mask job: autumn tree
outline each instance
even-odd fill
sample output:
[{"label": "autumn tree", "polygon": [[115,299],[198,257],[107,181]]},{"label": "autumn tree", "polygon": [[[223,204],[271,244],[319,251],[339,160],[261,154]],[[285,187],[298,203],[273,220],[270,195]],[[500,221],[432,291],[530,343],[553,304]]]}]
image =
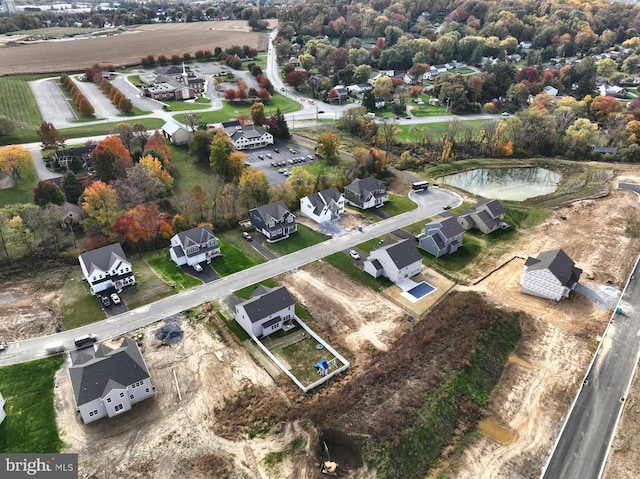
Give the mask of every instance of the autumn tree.
[{"label": "autumn tree", "polygon": [[97,144],[92,153],[94,167],[96,172],[96,176],[104,182],[108,182],[113,180],[118,177],[123,177],[126,173],[126,169],[133,165],[131,155],[118,136],[108,136]]},{"label": "autumn tree", "polygon": [[140,159],[139,165],[147,170],[165,186],[167,196],[171,194],[173,187],[174,180],[170,173],[165,169],[160,161],[150,155],[146,155]]},{"label": "autumn tree", "polygon": [[117,135],[120,139],[123,144],[127,149],[132,156],[134,152],[134,146],[136,139],[133,129],[132,125],[128,123],[123,122],[118,124],[112,129],[113,134]]},{"label": "autumn tree", "polygon": [[316,189],[317,177],[312,174],[307,170],[302,168],[293,168],[290,176],[287,181],[290,185],[295,195],[296,200],[312,194]]},{"label": "autumn tree", "polygon": [[129,209],[136,205],[155,201],[166,196],[166,188],[159,179],[153,176],[152,172],[137,163],[136,165],[127,170],[126,177],[115,180],[110,184],[116,192],[118,199],[118,203],[122,209]]},{"label": "autumn tree", "polygon": [[12,134],[15,130],[15,123],[9,118],[3,115],[0,115],[0,136],[7,136]]},{"label": "autumn tree", "polygon": [[230,150],[227,143],[220,139],[215,139],[211,142],[210,149],[210,153],[209,162],[212,172],[222,177],[226,177],[228,165],[228,161]]},{"label": "autumn tree", "polygon": [[254,124],[258,126],[262,125],[265,118],[264,104],[259,102],[255,102],[251,107],[251,117]]},{"label": "autumn tree", "polygon": [[239,194],[245,208],[248,210],[255,207],[269,203],[269,183],[263,172],[257,169],[251,168],[244,168],[239,179]]},{"label": "autumn tree", "polygon": [[606,96],[598,96],[592,101],[590,108],[592,114],[598,122],[606,122],[611,115],[622,112],[622,104],[618,99]]},{"label": "autumn tree", "polygon": [[87,216],[83,223],[85,230],[90,234],[100,233],[108,237],[111,232],[111,227],[117,217],[121,215],[122,211],[118,203],[118,198],[114,188],[101,181],[96,181],[87,187],[80,198],[80,204]]},{"label": "autumn tree", "polygon": [[202,117],[199,115],[192,113],[189,113],[185,114],[185,123],[187,127],[192,133],[196,131],[203,122]]},{"label": "autumn tree", "polygon": [[161,161],[166,168],[171,160],[171,151],[161,133],[157,129],[147,140],[143,150],[142,157],[150,154]]},{"label": "autumn tree", "polygon": [[339,138],[337,134],[328,132],[320,136],[317,141],[316,151],[320,153],[327,163],[332,163],[336,161],[340,142]]},{"label": "autumn tree", "polygon": [[50,203],[57,205],[60,205],[66,200],[63,192],[54,182],[46,180],[40,180],[37,184],[33,191],[33,202],[39,206],[44,206]]},{"label": "autumn tree", "polygon": [[154,204],[144,204],[135,206],[116,219],[112,228],[113,232],[130,241],[137,244],[150,242],[159,236],[161,219],[159,213],[158,206]]},{"label": "autumn tree", "polygon": [[65,141],[66,141],[64,137],[55,127],[51,122],[45,122],[43,121],[40,126],[40,127],[36,132],[42,143],[42,148],[46,150],[48,149],[52,149],[56,150],[64,147]]},{"label": "autumn tree", "polygon": [[16,145],[12,145],[0,148],[0,174],[3,174],[7,176],[15,183],[21,177],[21,173],[27,168],[33,165],[32,155],[28,149],[22,146]]}]

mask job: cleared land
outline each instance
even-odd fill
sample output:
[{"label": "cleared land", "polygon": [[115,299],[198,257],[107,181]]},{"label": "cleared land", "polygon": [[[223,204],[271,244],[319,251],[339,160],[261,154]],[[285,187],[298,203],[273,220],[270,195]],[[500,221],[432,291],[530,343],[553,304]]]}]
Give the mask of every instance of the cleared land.
[{"label": "cleared land", "polygon": [[174,54],[194,53],[199,50],[213,50],[218,46],[224,49],[234,45],[254,47],[261,51],[266,49],[268,39],[266,33],[250,32],[246,21],[224,21],[171,24],[143,25],[129,28],[120,33],[114,31],[114,35],[105,37],[27,42],[23,44],[6,45],[8,38],[4,36],[4,47],[0,47],[0,76],[12,74],[80,71],[96,63],[120,67],[139,63],[142,57],[164,55],[168,57]]}]

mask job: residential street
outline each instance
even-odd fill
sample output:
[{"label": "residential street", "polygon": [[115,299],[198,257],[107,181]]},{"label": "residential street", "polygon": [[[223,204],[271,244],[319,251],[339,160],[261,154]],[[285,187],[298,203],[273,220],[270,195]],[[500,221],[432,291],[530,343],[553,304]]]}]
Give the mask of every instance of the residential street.
[{"label": "residential street", "polygon": [[95,333],[100,340],[118,336],[146,325],[159,321],[164,318],[199,305],[207,301],[224,298],[234,291],[244,287],[295,269],[334,253],[347,250],[362,242],[378,237],[442,212],[445,205],[457,206],[462,202],[461,198],[453,192],[438,187],[422,192],[410,192],[410,197],[420,205],[414,210],[365,227],[362,232],[354,231],[346,235],[330,239],[324,242],[239,272],[204,285],[193,288],[108,319],[70,331],[66,331],[52,335],[9,344],[0,357],[0,366],[25,362],[45,356],[45,345],[62,342],[66,349],[73,349],[73,338],[88,333]]}]

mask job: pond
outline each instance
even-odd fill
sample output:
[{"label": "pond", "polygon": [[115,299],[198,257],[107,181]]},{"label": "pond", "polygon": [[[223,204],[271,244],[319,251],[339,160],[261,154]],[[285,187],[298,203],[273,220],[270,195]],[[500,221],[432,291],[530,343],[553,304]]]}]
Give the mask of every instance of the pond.
[{"label": "pond", "polygon": [[559,174],[544,168],[520,168],[488,168],[476,169],[445,176],[440,179],[443,184],[453,186],[485,198],[513,201],[520,201],[530,198],[551,193],[556,191],[560,178]]}]

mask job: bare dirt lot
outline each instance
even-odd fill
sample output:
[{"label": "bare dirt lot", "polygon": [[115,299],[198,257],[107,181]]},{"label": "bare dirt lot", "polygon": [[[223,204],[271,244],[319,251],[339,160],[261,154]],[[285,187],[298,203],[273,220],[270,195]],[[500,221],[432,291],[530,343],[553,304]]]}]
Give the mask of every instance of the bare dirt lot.
[{"label": "bare dirt lot", "polygon": [[[598,308],[579,293],[558,304],[520,294],[518,284],[524,258],[547,249],[563,248],[584,272],[580,282],[594,288],[612,278],[613,286],[622,287],[638,253],[640,241],[635,230],[640,204],[635,194],[612,189],[609,197],[579,201],[555,211],[547,220],[518,237],[507,254],[482,261],[473,270],[473,278],[487,277],[475,284],[455,288],[476,290],[498,306],[522,310],[532,319],[524,323],[522,339],[493,395],[486,413],[515,432],[513,441],[503,444],[479,435],[459,458],[444,458],[440,469],[455,478],[538,478],[562,420],[612,311]],[[215,409],[244,387],[252,384],[264,391],[264,401],[277,400],[284,404],[302,401],[302,393],[287,385],[283,375],[276,378],[285,386],[278,390],[264,368],[249,355],[250,350],[216,322],[213,335],[197,319],[184,322],[185,338],[176,346],[161,346],[152,333],[157,325],[145,329],[143,353],[159,395],[138,405],[122,416],[83,427],[76,419],[68,376],[63,368],[57,376],[56,409],[65,451],[80,453],[81,475],[94,478],[201,477],[214,477],[285,478],[320,477],[313,465],[319,455],[312,449],[309,431],[297,423],[276,425],[274,434],[252,437],[241,433],[234,440],[220,434]],[[400,306],[362,286],[324,262],[317,262],[299,271],[278,278],[312,314],[310,326],[348,358],[353,368],[335,381],[343,382],[362,369],[372,356],[391,347],[394,341],[410,327]],[[0,333],[16,339],[53,332],[53,315],[47,308],[58,309],[60,294],[48,283],[48,298],[37,298],[43,287],[32,287],[28,278],[22,283],[5,283],[0,289]],[[637,378],[629,395],[607,477],[637,478],[640,461],[640,391]],[[283,451],[295,437],[302,437],[305,444],[294,465],[287,455],[279,466],[268,466],[264,460],[269,452]],[[640,183],[640,169],[629,168],[614,179]],[[372,471],[360,470],[351,477],[375,477]]]},{"label": "bare dirt lot", "polygon": [[237,21],[204,22],[171,24],[143,25],[128,28],[121,33],[114,31],[114,35],[92,38],[56,40],[32,42],[21,44],[10,43],[11,38],[5,36],[0,44],[0,76],[9,74],[58,72],[83,70],[96,63],[103,65],[125,66],[139,63],[142,57],[164,55],[169,58],[174,54],[194,53],[199,50],[213,50],[218,46],[224,49],[234,45],[255,47],[260,51],[266,50],[267,34],[250,31],[246,21]]}]

